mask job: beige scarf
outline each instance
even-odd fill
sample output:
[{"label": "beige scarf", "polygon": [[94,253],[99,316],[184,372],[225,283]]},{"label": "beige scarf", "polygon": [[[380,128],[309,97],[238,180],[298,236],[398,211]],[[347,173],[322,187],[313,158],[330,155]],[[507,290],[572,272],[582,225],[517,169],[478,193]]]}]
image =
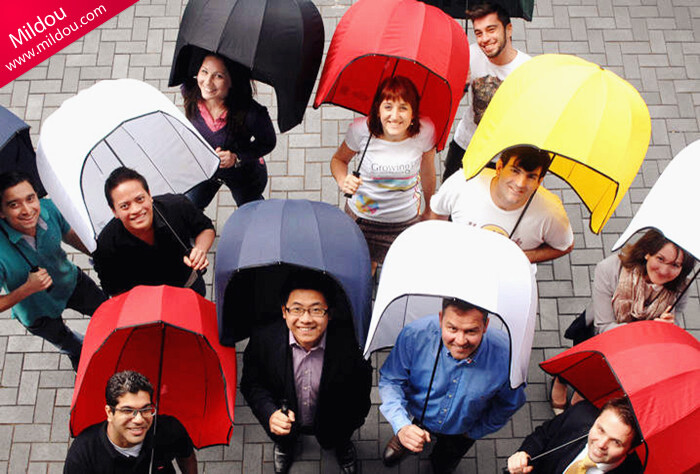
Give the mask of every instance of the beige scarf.
[{"label": "beige scarf", "polygon": [[668,290],[663,286],[659,289],[655,289],[653,284],[646,281],[639,266],[630,269],[622,266],[617,287],[612,299],[613,309],[618,323],[626,323],[638,320],[649,320],[659,317],[675,301],[676,293]]}]

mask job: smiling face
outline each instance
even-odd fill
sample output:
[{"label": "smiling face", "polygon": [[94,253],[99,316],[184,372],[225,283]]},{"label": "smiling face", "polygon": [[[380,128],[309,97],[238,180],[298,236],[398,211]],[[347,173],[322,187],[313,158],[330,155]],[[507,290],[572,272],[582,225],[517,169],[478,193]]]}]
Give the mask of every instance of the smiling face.
[{"label": "smiling face", "polygon": [[[289,296],[286,305],[282,307],[283,316],[289,329],[293,335],[298,344],[308,351],[317,345],[320,341],[327,328],[329,321],[328,306],[322,293],[316,290],[304,289],[294,289]],[[324,314],[312,315],[312,312],[322,313],[318,310],[322,308]],[[299,315],[292,314],[300,311],[304,311]]]},{"label": "smiling face", "polygon": [[516,164],[518,162],[517,157],[511,157],[505,166],[501,160],[497,161],[496,170],[496,174],[491,183],[491,196],[495,204],[502,209],[507,211],[516,209],[524,205],[536,190],[543,180],[543,176],[540,176],[543,168],[539,167],[531,171],[527,171]]},{"label": "smiling face", "polygon": [[394,100],[386,99],[382,101],[379,107],[379,117],[383,131],[382,139],[393,141],[400,141],[408,137],[408,130],[413,119],[413,111],[411,105],[407,102],[400,98]]},{"label": "smiling face", "polygon": [[505,26],[500,21],[496,12],[495,12],[473,20],[473,28],[477,43],[486,56],[490,59],[498,58],[506,49],[512,33],[512,23]]},{"label": "smiling face", "polygon": [[142,184],[136,180],[129,180],[123,182],[114,188],[111,192],[114,216],[121,221],[126,229],[131,233],[137,236],[152,229],[153,219],[153,200],[149,192],[145,190]]},{"label": "smiling face", "polygon": [[625,458],[630,451],[632,442],[634,437],[634,432],[632,428],[623,422],[614,409],[606,409],[599,416],[594,423],[589,432],[588,439],[588,456],[594,462],[598,463],[613,464],[618,462]]},{"label": "smiling face", "polygon": [[36,228],[40,215],[40,201],[32,185],[28,181],[24,181],[6,189],[1,198],[0,211],[0,218],[4,218],[9,226],[21,233],[32,236],[36,236]]},{"label": "smiling face", "polygon": [[110,440],[115,444],[123,448],[129,448],[143,442],[148,430],[151,426],[153,422],[153,416],[145,416],[140,413],[135,417],[130,414],[122,413],[119,409],[142,409],[151,405],[151,398],[148,392],[142,390],[135,393],[128,392],[118,398],[118,402],[116,407],[105,406],[108,421],[107,432]]},{"label": "smiling face", "polygon": [[197,83],[199,87],[202,98],[206,101],[213,101],[222,103],[227,96],[231,87],[231,79],[228,71],[222,59],[214,56],[206,56],[197,75]]},{"label": "smiling face", "polygon": [[682,270],[683,260],[684,256],[682,251],[678,249],[675,245],[669,242],[664,245],[659,251],[652,255],[648,254],[645,255],[646,263],[646,271],[648,280],[652,283],[658,285],[663,285],[672,281],[678,277]]},{"label": "smiling face", "polygon": [[475,309],[471,309],[467,311],[462,311],[454,306],[447,306],[444,310],[440,312],[440,321],[443,343],[454,359],[459,360],[466,359],[471,356],[478,347],[482,340],[488,325],[488,320],[484,321],[484,317],[481,311]]}]

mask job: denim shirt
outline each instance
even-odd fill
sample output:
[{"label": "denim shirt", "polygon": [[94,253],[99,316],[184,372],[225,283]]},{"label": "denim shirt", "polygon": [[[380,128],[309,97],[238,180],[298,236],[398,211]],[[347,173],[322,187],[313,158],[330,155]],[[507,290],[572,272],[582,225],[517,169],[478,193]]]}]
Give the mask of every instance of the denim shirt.
[{"label": "denim shirt", "polygon": [[[473,439],[478,439],[500,429],[525,402],[524,386],[512,391],[509,380],[510,347],[507,335],[499,329],[487,330],[480,345],[471,357],[463,360],[454,359],[447,348],[441,346],[438,364],[423,425],[431,432],[443,434],[464,434]],[[380,409],[396,433],[414,418],[418,421],[423,409],[428,386],[441,338],[438,315],[424,317],[411,323],[402,330],[393,349],[380,371],[379,391],[382,402]]]}]

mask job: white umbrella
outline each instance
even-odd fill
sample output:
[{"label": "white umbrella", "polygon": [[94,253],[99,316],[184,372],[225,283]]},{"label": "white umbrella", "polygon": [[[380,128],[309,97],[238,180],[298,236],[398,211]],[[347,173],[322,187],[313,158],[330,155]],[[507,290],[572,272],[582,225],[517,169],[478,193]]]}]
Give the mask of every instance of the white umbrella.
[{"label": "white umbrella", "polygon": [[96,236],[113,216],[104,196],[103,185],[111,171],[121,165],[133,168],[146,177],[152,194],[183,193],[214,174],[219,164],[218,156],[174,104],[157,89],[143,82],[131,79],[100,81],[66,101],[43,122],[37,152],[37,165],[42,182],[52,199],[89,250],[94,252]]},{"label": "white umbrella", "polygon": [[429,221],[414,225],[399,235],[389,250],[384,262],[364,353],[366,357],[378,349],[393,346],[403,326],[425,315],[436,314],[440,310],[443,297],[458,298],[489,311],[491,318],[488,330],[505,330],[510,340],[510,383],[513,390],[525,382],[534,335],[537,304],[535,277],[529,261],[521,249],[508,238],[490,231],[442,221]]},{"label": "white umbrella", "polygon": [[694,213],[700,206],[700,195],[697,188],[697,177],[700,173],[700,140],[697,140],[682,150],[668,165],[651,189],[630,223],[613,247],[613,251],[622,247],[630,238],[634,234],[641,229],[654,228],[662,232],[666,238],[670,240],[696,258],[700,260],[700,221]]}]

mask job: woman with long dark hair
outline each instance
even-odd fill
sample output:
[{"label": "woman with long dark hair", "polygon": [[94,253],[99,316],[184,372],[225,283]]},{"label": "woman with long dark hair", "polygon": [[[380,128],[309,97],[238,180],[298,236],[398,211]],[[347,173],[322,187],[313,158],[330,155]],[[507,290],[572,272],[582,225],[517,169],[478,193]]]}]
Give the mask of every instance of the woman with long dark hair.
[{"label": "woman with long dark hair", "polygon": [[[648,231],[636,242],[625,246],[620,253],[611,255],[597,264],[595,271],[591,303],[587,309],[587,321],[593,320],[596,335],[628,323],[645,320],[654,320],[675,323],[675,311],[682,311],[686,302],[686,295],[680,297],[688,283],[687,278],[693,268],[695,261],[694,257],[669,240],[659,231],[653,229]],[[567,388],[565,384],[556,376],[552,385],[551,402],[556,414],[566,407]]]},{"label": "woman with long dark hair", "polygon": [[215,176],[200,184],[186,194],[197,207],[203,209],[211,202],[222,183],[227,185],[239,207],[248,202],[263,199],[262,193],[267,183],[267,169],[263,156],[269,154],[275,147],[276,135],[267,110],[253,99],[253,90],[248,69],[215,54],[206,54],[196,76],[186,81],[182,88],[186,116],[209,144],[214,148],[221,161]]},{"label": "woman with long dark hair", "polygon": [[[652,319],[673,322],[675,317],[671,308],[687,284],[686,280],[694,265],[695,258],[663,236],[659,231],[649,229],[636,243],[625,246],[619,255],[612,255],[602,261],[596,266],[592,301],[591,307],[596,333],[600,333],[630,322]],[[682,311],[686,301],[683,297],[673,309]]]}]

